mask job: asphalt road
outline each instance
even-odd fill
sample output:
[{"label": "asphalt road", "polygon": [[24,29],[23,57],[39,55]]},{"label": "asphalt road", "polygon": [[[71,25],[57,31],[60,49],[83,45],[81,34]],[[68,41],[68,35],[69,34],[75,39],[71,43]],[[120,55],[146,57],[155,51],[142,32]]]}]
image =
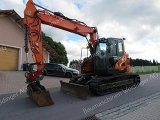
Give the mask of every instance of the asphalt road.
[{"label": "asphalt road", "polygon": [[[16,93],[0,95],[0,120],[79,120],[98,113],[118,106],[138,99],[152,94],[158,92],[160,92],[160,72],[159,74],[143,75],[141,75],[141,82],[140,86],[136,88],[132,88],[127,91],[122,91],[103,96],[91,96],[86,100],[82,100],[72,95],[66,94],[59,91],[61,89],[58,87],[50,88],[49,90],[52,97],[55,103],[54,105],[45,107],[39,107],[22,91],[20,91]],[[7,100],[7,97],[11,97],[9,98]],[[99,104],[99,103],[103,103],[104,104]],[[10,99],[12,98],[13,100]]]}]

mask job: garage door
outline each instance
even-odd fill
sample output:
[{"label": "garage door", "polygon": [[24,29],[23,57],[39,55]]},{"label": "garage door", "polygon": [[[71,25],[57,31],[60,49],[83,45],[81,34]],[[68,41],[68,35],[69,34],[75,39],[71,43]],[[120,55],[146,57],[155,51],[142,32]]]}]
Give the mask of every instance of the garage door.
[{"label": "garage door", "polygon": [[18,70],[18,61],[19,55],[18,57],[19,53],[19,49],[15,48],[2,46],[0,44],[0,70]]}]

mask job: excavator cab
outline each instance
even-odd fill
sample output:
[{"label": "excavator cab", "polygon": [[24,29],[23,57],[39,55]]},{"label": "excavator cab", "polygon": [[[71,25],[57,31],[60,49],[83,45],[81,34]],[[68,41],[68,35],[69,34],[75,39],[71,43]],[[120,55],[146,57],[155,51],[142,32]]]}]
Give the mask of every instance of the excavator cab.
[{"label": "excavator cab", "polygon": [[[100,74],[115,74],[119,72],[126,72],[127,69],[126,68],[125,62],[124,62],[119,65],[117,65],[121,62],[119,61],[123,61],[120,59],[124,59],[125,54],[124,50],[123,39],[117,38],[101,38],[96,41],[95,54],[93,58],[94,72]],[[123,68],[121,67],[122,65],[123,67]],[[122,60],[125,61],[127,60]],[[117,67],[118,66],[120,67]]]}]

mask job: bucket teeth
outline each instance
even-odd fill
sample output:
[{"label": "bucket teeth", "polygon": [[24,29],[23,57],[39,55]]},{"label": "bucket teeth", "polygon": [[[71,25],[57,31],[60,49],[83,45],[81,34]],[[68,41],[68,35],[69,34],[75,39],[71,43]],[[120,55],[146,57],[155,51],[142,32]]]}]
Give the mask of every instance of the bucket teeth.
[{"label": "bucket teeth", "polygon": [[72,83],[68,83],[61,81],[60,80],[61,86],[61,91],[64,92],[69,93],[75,95],[80,98],[84,100],[86,100],[89,94],[89,87],[87,86],[76,84]]},{"label": "bucket teeth", "polygon": [[37,104],[38,105],[42,107],[45,106],[53,105],[54,103],[50,95],[49,91],[45,90],[41,91],[33,91],[33,90],[29,85],[27,88],[27,92],[28,96],[32,98],[34,102],[35,101]]}]

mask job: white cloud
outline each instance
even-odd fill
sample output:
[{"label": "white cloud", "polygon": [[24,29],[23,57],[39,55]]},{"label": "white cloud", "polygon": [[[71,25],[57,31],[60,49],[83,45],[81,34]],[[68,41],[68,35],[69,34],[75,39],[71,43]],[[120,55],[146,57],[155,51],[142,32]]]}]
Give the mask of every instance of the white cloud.
[{"label": "white cloud", "polygon": [[23,1],[19,0],[0,0],[0,9],[4,10],[9,9],[14,9],[22,18],[23,14],[23,11],[25,7],[25,4],[24,6]]},{"label": "white cloud", "polygon": [[68,54],[69,52],[68,57],[70,60],[76,59],[80,59],[81,55],[81,48],[82,50],[82,57],[85,57],[87,54],[86,50],[83,49],[86,47],[87,43],[86,39],[82,39],[84,40],[79,40],[75,41],[71,40],[63,41],[62,44],[64,44],[66,48],[67,52]]},{"label": "white cloud", "polygon": [[[35,0],[35,3],[39,4],[44,7],[52,11],[60,11],[66,16],[70,18],[75,18],[86,23],[87,25],[92,26],[97,26],[99,31],[100,36],[105,37],[126,37],[126,51],[129,52],[130,56],[134,58],[142,58],[150,60],[155,59],[160,62],[160,56],[158,55],[160,51],[160,22],[159,18],[160,14],[160,4],[159,0],[146,0],[145,2],[140,0],[131,1],[125,0],[115,0],[117,1],[109,0],[51,0]],[[73,39],[68,40],[67,36],[68,32],[49,27],[44,26],[43,29],[46,34],[50,36],[56,41],[61,41],[65,46],[68,54],[69,60],[76,59],[80,59],[80,53],[81,47],[86,46],[87,41],[84,39],[76,41]],[[1,4],[0,9],[15,9],[23,17],[23,10],[25,6],[21,0],[1,0],[0,3]]]},{"label": "white cloud", "polygon": [[59,29],[54,28],[50,26],[46,26],[42,25],[42,31],[44,31],[46,35],[51,37],[54,41],[61,41],[59,42],[66,40],[67,38],[67,32],[64,31]]}]

